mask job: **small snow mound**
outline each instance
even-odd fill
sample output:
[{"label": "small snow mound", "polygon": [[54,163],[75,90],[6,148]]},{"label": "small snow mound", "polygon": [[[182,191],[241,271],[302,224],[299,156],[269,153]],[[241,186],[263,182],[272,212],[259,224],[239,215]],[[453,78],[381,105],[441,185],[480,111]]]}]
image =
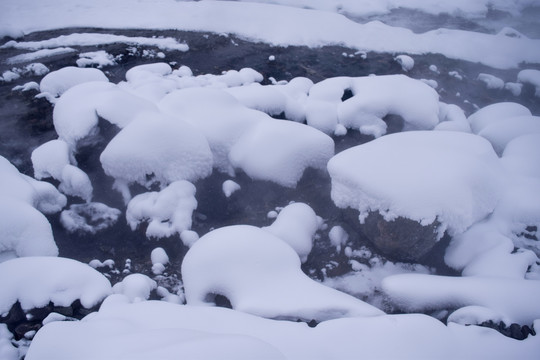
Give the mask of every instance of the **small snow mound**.
[{"label": "small snow mound", "polygon": [[114,225],[117,221],[122,211],[109,207],[105,204],[94,202],[89,203],[81,204],[72,204],[68,210],[61,211],[60,220],[65,229],[70,233],[79,232],[95,234]]},{"label": "small snow mound", "polygon": [[505,84],[503,80],[495,76],[490,74],[480,73],[476,79],[482,82],[486,85],[487,89],[493,89],[498,90],[503,89]]},{"label": "small snow mound", "polygon": [[112,55],[103,50],[99,50],[99,51],[80,53],[79,58],[76,62],[78,67],[84,67],[95,66],[99,69],[105,66],[109,66],[116,65],[116,61]]},{"label": "small snow mound", "polygon": [[195,231],[189,230],[185,230],[180,233],[180,237],[183,244],[187,247],[192,247],[195,242],[199,240],[199,236]]},{"label": "small snow mound", "polygon": [[235,182],[231,180],[227,180],[223,182],[222,186],[222,190],[224,194],[228,199],[232,194],[241,189],[241,186]]},{"label": "small snow mound", "polygon": [[76,300],[80,300],[82,307],[91,308],[96,305],[112,292],[109,280],[99,272],[87,265],[71,259],[54,257],[23,257],[0,263],[0,273],[10,275],[0,277],[0,287],[2,291],[0,298],[0,314],[6,313],[15,302],[19,301],[23,310],[44,307],[51,302],[56,306],[69,306]]},{"label": "small snow mound", "polygon": [[68,67],[63,68],[49,73],[40,81],[40,89],[41,93],[48,93],[55,97],[62,95],[64,93],[71,88],[79,84],[96,81],[104,82],[108,82],[109,80],[101,70],[90,68]]},{"label": "small snow mound", "polygon": [[330,230],[328,235],[330,240],[330,242],[335,248],[336,246],[337,251],[340,252],[342,247],[346,244],[349,238],[349,236],[345,230],[341,226],[337,225],[338,226],[333,226]]},{"label": "small snow mound", "polygon": [[126,219],[132,230],[136,229],[140,223],[147,221],[149,222],[146,232],[146,236],[150,238],[155,237],[160,238],[182,233],[185,230],[190,230],[192,223],[192,213],[197,206],[197,202],[195,198],[196,189],[194,185],[186,181],[177,181],[172,183],[160,192],[150,192],[141,194],[136,196],[129,202],[126,213]]},{"label": "small snow mound", "polygon": [[297,252],[302,262],[305,262],[313,246],[313,238],[318,227],[317,215],[310,206],[304,203],[293,203],[283,208],[272,225],[261,228],[271,233],[287,243]]},{"label": "small snow mound", "polygon": [[138,302],[142,301],[147,300],[150,296],[151,291],[157,288],[157,283],[151,279],[147,276],[142,274],[131,274],[126,276],[122,281],[116,284],[112,287],[112,291],[116,294],[120,294],[124,295],[128,298],[130,302]]},{"label": "small snow mound", "polygon": [[403,71],[407,71],[405,72],[412,70],[414,66],[414,59],[407,55],[398,55],[393,59],[401,65]]},{"label": "small snow mound", "polygon": [[308,278],[301,270],[299,257],[291,246],[268,232],[256,227],[244,225],[238,225],[218,229],[206,234],[191,247],[184,259],[182,269],[187,305],[212,305],[216,294],[224,296],[229,299],[233,309],[268,318],[315,320],[320,321],[335,318],[355,316],[371,316],[383,314],[380,310],[348,295],[322,285]]},{"label": "small snow mound", "polygon": [[529,84],[535,87],[535,95],[536,97],[540,97],[540,70],[530,69],[527,69],[520,71],[517,78],[518,82],[526,84]]}]

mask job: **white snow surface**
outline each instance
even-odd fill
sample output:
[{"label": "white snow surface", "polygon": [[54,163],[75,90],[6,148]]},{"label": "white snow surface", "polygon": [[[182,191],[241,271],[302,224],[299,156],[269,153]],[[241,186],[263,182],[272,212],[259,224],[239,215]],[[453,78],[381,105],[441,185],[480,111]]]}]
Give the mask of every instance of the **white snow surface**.
[{"label": "white snow surface", "polygon": [[121,282],[117,283],[112,287],[112,291],[116,294],[121,294],[125,296],[132,302],[138,302],[142,301],[147,300],[150,296],[151,291],[157,288],[157,283],[153,280],[147,276],[143,274],[135,273],[137,274],[131,274],[125,277]]},{"label": "white snow surface", "polygon": [[227,180],[223,182],[222,186],[222,190],[224,194],[228,199],[232,194],[241,189],[241,186],[237,183],[232,180]]},{"label": "white snow surface", "polygon": [[23,310],[44,307],[51,302],[56,306],[68,306],[76,300],[80,300],[82,307],[91,308],[96,305],[111,293],[111,285],[107,278],[86,264],[71,259],[56,257],[23,257],[0,263],[0,287],[2,291],[0,295],[0,314],[6,314],[14,303],[19,301]]},{"label": "white snow surface", "polygon": [[55,97],[59,96],[71,88],[79,84],[96,81],[104,82],[108,82],[109,80],[101,70],[91,68],[87,69],[83,69],[76,67],[70,67],[68,66],[49,73],[40,81],[40,91],[43,93],[47,93]]},{"label": "white snow surface", "polygon": [[[63,0],[49,0],[37,4],[31,0],[5,0],[0,11],[0,35],[16,36],[34,31],[75,27],[173,29],[235,34],[253,41],[262,41],[275,45],[298,45],[317,46],[338,44],[353,48],[382,52],[419,54],[426,53],[439,53],[451,58],[483,63],[489,66],[503,68],[517,67],[521,62],[540,63],[539,40],[509,36],[504,32],[495,35],[461,30],[439,29],[417,34],[407,29],[389,26],[377,21],[361,24],[333,12],[296,8],[271,4],[224,1],[180,2],[174,0],[144,1],[119,0],[111,3],[105,0],[97,0],[89,4],[80,0],[74,3]],[[472,5],[476,13],[487,13],[486,1]],[[427,7],[438,13],[446,11],[439,1]],[[453,4],[445,9],[456,10],[464,6],[470,13],[471,6],[462,0],[459,7]],[[498,1],[503,8],[513,10],[521,8],[514,3],[510,6]]]},{"label": "white snow surface", "polygon": [[[103,168],[108,175],[113,177],[118,181],[126,183],[137,183],[148,186],[156,182],[164,186],[179,180],[193,181],[210,175],[213,163],[212,156],[207,140],[201,132],[186,122],[179,119],[164,115],[158,112],[141,114],[127,126],[120,131],[109,143],[100,157]],[[152,177],[149,181],[147,177]]]},{"label": "white snow surface", "polygon": [[105,66],[109,66],[117,64],[113,56],[103,50],[98,50],[100,51],[87,52],[79,54],[79,58],[76,62],[78,67],[86,67],[95,65],[97,68],[101,68]]},{"label": "white snow surface", "polygon": [[165,265],[169,263],[169,258],[166,252],[163,248],[159,247],[156,248],[151,251],[151,261],[153,265],[157,264],[161,264]]},{"label": "white snow surface", "polygon": [[304,203],[294,203],[286,206],[282,209],[274,222],[270,226],[261,228],[278,237],[290,245],[297,253],[303,263],[305,262],[312,248],[314,235],[318,228],[317,216],[313,209],[308,205]]},{"label": "white snow surface", "polygon": [[150,301],[128,304],[126,299],[117,295],[108,298],[97,313],[78,322],[55,322],[48,324],[37,333],[27,355],[28,360],[51,358],[59,360],[77,359],[88,360],[102,357],[106,355],[116,359],[178,359],[178,353],[194,359],[303,359],[321,360],[357,358],[359,350],[368,358],[389,359],[475,359],[487,357],[495,359],[513,358],[536,359],[540,347],[538,336],[530,336],[521,342],[511,339],[493,330],[474,326],[464,326],[454,323],[446,326],[439,321],[428,316],[416,314],[359,317],[326,321],[311,329],[304,323],[270,320],[228,309],[173,304],[161,301]]},{"label": "white snow surface", "polygon": [[401,66],[403,71],[411,71],[414,66],[414,59],[411,57],[407,55],[399,55],[395,57],[395,61],[398,62]]},{"label": "white snow surface", "polygon": [[197,207],[197,201],[195,198],[196,189],[194,185],[187,181],[182,180],[173,182],[159,192],[149,192],[137,195],[129,202],[126,212],[126,219],[132,230],[136,229],[140,223],[148,221],[148,226],[146,232],[146,236],[150,238],[157,238],[166,237],[182,233],[182,231],[190,229],[192,224],[192,213]]},{"label": "white snow surface", "polygon": [[478,134],[490,141],[497,154],[502,155],[507,144],[514,139],[526,134],[540,133],[540,116],[521,116],[519,117],[509,117],[490,124],[481,130]]},{"label": "white snow surface", "polygon": [[540,281],[534,280],[527,280],[507,279],[490,276],[483,277],[477,276],[452,277],[418,274],[400,274],[385,278],[382,283],[383,289],[399,307],[408,311],[421,311],[425,309],[444,309],[475,305],[485,307],[502,316],[512,323],[531,324],[540,317],[540,309],[537,304],[537,300],[540,296]]},{"label": "white snow surface", "polygon": [[329,161],[328,168],[332,181],[332,198],[337,207],[349,207],[360,210],[360,221],[370,212],[380,212],[388,221],[400,216],[414,220],[426,225],[430,224],[437,219],[441,223],[442,231],[447,230],[452,236],[461,233],[493,211],[501,195],[505,173],[489,142],[478,136],[459,132],[437,131],[417,131],[388,135],[362,145],[345,150],[337,155]]},{"label": "white snow surface", "polygon": [[540,70],[530,69],[524,69],[526,70],[521,70],[518,74],[518,79],[517,77],[518,82],[532,85],[535,89],[535,96],[540,97]]},{"label": "white snow surface", "polygon": [[341,317],[382,315],[382,311],[351,296],[325,286],[307,277],[300,269],[301,261],[295,250],[283,240],[259,228],[246,225],[237,225],[217,229],[203,236],[190,248],[182,263],[182,271],[187,304],[192,305],[213,305],[213,295],[219,294],[228,298],[233,309],[268,318],[284,319],[325,320]]},{"label": "white snow surface", "polygon": [[478,133],[488,126],[500,121],[504,121],[509,118],[524,116],[532,116],[530,110],[521,104],[510,102],[503,102],[489,105],[480,109],[468,117],[468,121],[470,122],[471,128],[474,133]]},{"label": "white snow surface", "polygon": [[478,80],[482,82],[486,85],[487,89],[498,90],[503,89],[505,84],[503,80],[493,75],[484,73],[480,73],[477,78]]}]

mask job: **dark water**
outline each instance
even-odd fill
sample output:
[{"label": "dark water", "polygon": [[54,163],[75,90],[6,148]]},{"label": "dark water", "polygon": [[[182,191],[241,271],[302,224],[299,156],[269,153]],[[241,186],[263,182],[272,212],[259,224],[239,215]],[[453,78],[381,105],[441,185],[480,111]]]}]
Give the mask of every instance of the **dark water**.
[{"label": "dark water", "polygon": [[[250,67],[263,74],[266,84],[270,77],[280,80],[290,80],[295,77],[303,76],[317,82],[329,77],[379,75],[404,73],[391,54],[368,53],[366,60],[355,54],[355,50],[334,46],[312,49],[305,47],[275,47],[259,43],[252,43],[230,36],[172,31],[119,31],[80,29],[70,29],[29,34],[19,41],[41,40],[75,32],[97,32],[133,36],[158,36],[173,37],[186,42],[190,48],[189,52],[165,51],[165,59],[142,57],[142,49],[163,51],[152,47],[140,47],[134,56],[125,44],[85,47],[74,47],[80,52],[104,50],[114,56],[124,55],[117,65],[103,69],[113,83],[124,80],[125,72],[134,66],[146,63],[165,61],[189,66],[195,75],[208,73],[217,74],[227,70]],[[339,224],[348,230],[353,248],[370,245],[340,209],[335,208],[330,198],[330,181],[328,173],[308,169],[295,189],[284,188],[271,182],[253,181],[241,173],[234,179],[243,188],[228,199],[222,194],[221,185],[228,177],[215,171],[211,176],[196,183],[198,206],[193,218],[193,229],[201,236],[212,229],[234,224],[269,225],[272,221],[265,216],[270,210],[285,206],[291,201],[308,203],[329,227]],[[127,225],[123,214],[117,224],[95,235],[67,233],[59,222],[59,214],[49,216],[60,255],[86,262],[95,259],[115,259],[117,269],[122,270],[127,259],[132,259],[132,272],[141,272],[151,275],[150,251],[158,245],[166,249],[172,264],[167,268],[168,280],[181,278],[180,265],[187,249],[177,236],[159,240],[149,240],[144,236],[145,226],[132,232]],[[497,102],[510,101],[520,102],[538,115],[540,106],[532,88],[524,87],[521,97],[515,97],[505,90],[487,90],[484,84],[475,79],[481,72],[495,75],[506,81],[515,82],[518,70],[496,70],[477,64],[447,59],[438,55],[414,56],[415,66],[407,75],[414,78],[434,79],[438,82],[441,101],[460,105],[468,115],[478,108]],[[42,143],[57,137],[52,124],[52,107],[45,99],[34,99],[35,91],[23,93],[10,90],[15,86],[30,81],[39,81],[41,77],[25,77],[11,83],[0,84],[0,154],[16,165],[21,172],[33,176],[30,158],[31,151]],[[119,209],[126,209],[118,192],[112,190],[112,180],[103,173],[99,161],[100,152],[119,129],[103,120],[100,133],[92,147],[82,147],[77,155],[78,165],[89,175],[94,187],[94,200]],[[323,268],[329,269],[328,275],[340,275],[350,270],[349,259],[330,245],[327,231],[320,231],[304,271],[319,278]],[[441,274],[454,274],[441,260],[448,238],[444,240],[422,262],[433,267]],[[37,60],[53,71],[66,66],[74,66],[78,56],[76,52]],[[337,152],[373,139],[352,131],[343,137],[334,137]],[[11,49],[0,49],[0,73],[12,67],[5,63],[5,59],[24,51]],[[402,123],[399,117],[387,117],[390,132],[400,131]],[[451,71],[457,71],[464,77],[461,81],[447,74]],[[431,72],[428,67],[434,63],[440,73]],[[267,61],[270,55],[275,55],[276,61]],[[113,280],[119,279],[121,274],[112,274]],[[134,194],[145,191],[135,188]],[[70,203],[80,201],[70,198]]]}]

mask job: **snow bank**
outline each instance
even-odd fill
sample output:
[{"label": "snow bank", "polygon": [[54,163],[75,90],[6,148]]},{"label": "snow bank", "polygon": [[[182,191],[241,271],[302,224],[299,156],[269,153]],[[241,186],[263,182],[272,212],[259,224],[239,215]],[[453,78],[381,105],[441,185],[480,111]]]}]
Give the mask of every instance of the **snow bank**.
[{"label": "snow bank", "polygon": [[177,39],[160,37],[161,38],[133,37],[119,35],[96,33],[72,33],[74,34],[62,35],[58,37],[45,40],[35,41],[28,41],[18,42],[14,40],[6,42],[1,48],[10,48],[34,50],[74,46],[88,46],[105,45],[117,43],[122,43],[130,45],[151,46],[155,46],[163,50],[173,50],[186,51],[190,48],[185,44],[178,43]]},{"label": "snow bank", "polygon": [[458,234],[493,211],[500,196],[503,174],[502,168],[496,155],[488,142],[479,136],[455,132],[407,132],[388,135],[362,145],[351,148],[338,154],[329,161],[328,168],[332,181],[332,198],[337,207],[349,207],[359,210],[361,221],[371,211],[380,212],[386,220],[392,220],[399,216],[411,219],[427,225],[437,220],[442,224],[439,235],[446,229],[452,235]]},{"label": "snow bank", "polygon": [[197,208],[197,202],[195,198],[195,194],[196,190],[194,185],[186,181],[175,181],[159,192],[150,192],[141,194],[136,196],[129,202],[126,213],[126,219],[132,230],[134,230],[143,222],[148,221],[148,226],[146,230],[146,236],[150,238],[155,237],[159,238],[171,236],[175,234],[180,234],[182,231],[191,229],[192,219],[192,212]]},{"label": "snow bank", "polygon": [[212,154],[209,148],[208,143],[202,133],[184,121],[157,113],[148,113],[140,116],[117,134],[109,143],[100,156],[101,163],[106,173],[122,183],[137,183],[147,186],[157,182],[164,186],[179,180],[193,181],[208,176],[212,170]]},{"label": "snow bank", "polygon": [[295,187],[307,168],[324,169],[328,161],[334,154],[334,142],[330,137],[315,129],[305,125],[285,120],[266,120],[255,125],[245,132],[231,148],[229,158],[233,167],[242,169],[247,175],[254,179],[271,181],[287,187]]},{"label": "snow bank", "polygon": [[538,336],[530,336],[521,342],[511,339],[493,330],[474,326],[464,326],[454,323],[446,326],[436,319],[423,315],[395,315],[339,319],[323,322],[313,329],[302,323],[270,320],[223,308],[185,306],[158,301],[149,301],[127,304],[125,300],[109,297],[95,315],[79,322],[55,322],[48,324],[37,333],[28,352],[27,360],[50,358],[59,360],[78,359],[83,360],[100,358],[105,354],[113,358],[146,359],[150,358],[177,359],[179,353],[194,359],[307,359],[320,360],[357,358],[360,350],[365,357],[383,359],[452,359],[505,358],[536,359],[540,345]]},{"label": "snow bank", "polygon": [[531,324],[540,317],[540,309],[537,305],[537,300],[540,296],[540,281],[529,280],[506,279],[494,277],[451,277],[417,274],[401,274],[385,278],[382,283],[383,289],[400,308],[409,311],[415,311],[458,308],[472,305],[485,307],[503,316],[511,322],[522,324]]},{"label": "snow bank", "polygon": [[261,229],[267,231],[281,239],[287,243],[296,251],[302,262],[305,262],[313,246],[313,238],[318,228],[317,215],[310,206],[304,203],[293,203],[283,208],[272,225]]},{"label": "snow bank", "polygon": [[109,80],[101,70],[91,68],[83,69],[76,67],[68,67],[70,66],[48,73],[40,82],[40,89],[41,93],[47,93],[54,97],[58,97],[74,86],[87,82],[92,82],[97,81],[104,82],[108,82]]},{"label": "snow bank", "polygon": [[[172,29],[234,34],[253,41],[261,41],[275,45],[304,45],[314,47],[326,45],[340,45],[366,51],[418,54],[427,53],[438,53],[450,58],[482,63],[491,67],[504,68],[517,67],[521,63],[540,63],[539,40],[508,36],[504,32],[496,35],[460,30],[437,29],[419,35],[407,29],[389,26],[377,21],[361,24],[335,13],[274,5],[223,1],[179,2],[172,0],[134,2],[129,0],[118,0],[113,4],[105,0],[95,0],[91,5],[79,6],[70,2],[71,6],[66,6],[66,0],[50,0],[46,3],[37,5],[32,0],[5,0],[0,17],[0,36],[8,35],[16,37],[28,32],[58,28],[85,27],[123,29],[129,28]],[[459,8],[474,9],[486,13],[486,2],[478,3],[461,1]],[[437,13],[449,8],[451,14],[457,5],[441,6],[440,2],[427,5]],[[425,2],[415,2],[406,6],[413,7],[420,5],[424,8]],[[498,1],[505,8],[515,9],[515,5],[508,6]],[[363,7],[366,2],[360,2],[355,8]],[[404,6],[401,0],[395,7]]]},{"label": "snow bank", "polygon": [[509,118],[525,116],[530,116],[532,115],[529,109],[520,104],[511,102],[504,102],[500,103],[495,103],[482,108],[473,114],[469,116],[468,121],[470,122],[471,128],[474,133],[478,133],[488,126]]},{"label": "snow bank", "polygon": [[71,259],[52,257],[25,257],[7,261],[0,264],[0,287],[2,291],[0,298],[0,314],[6,314],[14,303],[19,301],[23,310],[44,307],[51,302],[56,306],[70,306],[75,300],[79,300],[84,308],[91,308],[96,305],[111,293],[111,286],[106,277],[87,265]]},{"label": "snow bank", "polygon": [[217,294],[227,297],[234,309],[268,318],[315,320],[320,321],[338,317],[357,316],[370,316],[383,314],[380,310],[350,296],[322,285],[308,278],[300,269],[300,259],[292,247],[279,238],[261,229],[245,225],[236,225],[215,230],[200,238],[190,249],[182,262],[182,272],[187,304],[192,305],[211,305],[214,301],[213,297]]}]

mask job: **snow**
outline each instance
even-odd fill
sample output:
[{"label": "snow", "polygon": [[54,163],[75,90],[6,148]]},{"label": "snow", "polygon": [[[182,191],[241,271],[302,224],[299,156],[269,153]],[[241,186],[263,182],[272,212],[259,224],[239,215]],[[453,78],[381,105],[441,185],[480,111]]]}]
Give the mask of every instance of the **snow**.
[{"label": "snow", "polygon": [[163,248],[159,247],[156,248],[151,251],[151,261],[153,265],[157,264],[161,264],[165,265],[169,263],[169,258],[167,254]]},{"label": "snow", "polygon": [[524,69],[526,70],[521,70],[518,74],[518,75],[517,79],[519,83],[529,84],[533,86],[535,89],[535,96],[540,97],[540,70],[530,69]]},{"label": "snow", "polygon": [[116,43],[122,43],[130,45],[151,46],[155,46],[163,50],[173,50],[186,51],[190,48],[185,44],[178,43],[176,39],[172,38],[163,38],[131,37],[119,35],[96,33],[71,33],[73,34],[63,35],[45,40],[37,41],[32,41],[18,42],[14,40],[6,42],[1,48],[14,48],[19,49],[34,50],[76,46],[85,46],[106,45]]},{"label": "snow", "polygon": [[185,230],[180,233],[180,237],[182,242],[186,247],[190,247],[199,239],[199,235],[194,231],[190,230]]},{"label": "snow", "polygon": [[451,313],[448,318],[447,321],[449,324],[450,322],[464,325],[477,324],[481,324],[490,320],[496,323],[503,322],[508,326],[512,323],[508,319],[492,310],[488,308],[481,306],[472,305],[470,306],[465,306]]},{"label": "snow", "polygon": [[400,64],[402,68],[402,70],[406,72],[412,70],[412,69],[414,66],[414,62],[413,58],[407,55],[397,55],[394,60]]},{"label": "snow", "polygon": [[532,115],[529,109],[521,104],[510,102],[503,102],[489,105],[477,111],[468,117],[468,121],[470,122],[471,128],[474,133],[478,133],[487,126],[512,117],[525,116],[530,116]]},{"label": "snow", "polygon": [[522,116],[518,117],[511,117],[492,123],[481,130],[478,134],[490,141],[493,147],[498,154],[502,154],[507,144],[512,140],[520,136],[533,133],[540,133],[540,117],[536,116]]},{"label": "snow", "polygon": [[466,117],[464,112],[459,106],[452,104],[446,104],[441,102],[439,105],[439,117],[441,122],[436,126],[435,126],[434,130],[445,131],[459,131],[468,133],[472,132],[470,123]]},{"label": "snow", "polygon": [[191,229],[192,219],[192,212],[197,208],[197,202],[195,198],[196,187],[189,182],[181,180],[173,182],[159,192],[148,192],[136,196],[129,202],[126,212],[126,219],[132,230],[134,230],[143,222],[148,221],[148,226],[146,230],[146,236],[150,238],[154,237],[158,238],[171,236],[175,234],[180,234],[182,231]]},{"label": "snow", "polygon": [[[296,8],[278,5],[222,1],[178,2],[171,0],[133,2],[129,0],[121,0],[111,4],[105,0],[99,0],[85,6],[66,6],[65,0],[50,0],[45,4],[36,5],[32,0],[5,0],[0,17],[0,36],[15,36],[33,31],[75,27],[171,29],[235,34],[252,41],[261,41],[274,45],[304,45],[314,47],[337,44],[365,51],[418,54],[425,53],[438,53],[450,58],[482,63],[492,67],[503,68],[517,67],[521,63],[536,63],[540,61],[539,44],[540,40],[507,36],[503,33],[495,35],[461,30],[439,29],[417,34],[405,28],[389,26],[377,21],[361,24],[333,12]],[[486,1],[478,5],[474,2],[475,13],[487,13]],[[431,4],[427,9],[437,9],[434,13],[440,13],[444,8],[437,1],[437,5]],[[463,8],[470,12],[471,7],[463,2],[458,9]],[[448,13],[452,13],[457,7],[451,3]],[[515,11],[516,5],[502,7]],[[119,18],[110,14],[123,14]],[[298,27],[299,21],[304,26]]]},{"label": "snow", "polygon": [[46,325],[36,335],[26,358],[32,360],[45,358],[64,359],[97,359],[105,355],[117,359],[141,359],[146,358],[175,359],[181,354],[194,359],[232,358],[237,359],[349,359],[357,357],[360,350],[365,357],[385,359],[449,359],[506,358],[535,359],[540,345],[538,338],[533,335],[522,341],[507,338],[493,330],[474,326],[464,326],[454,323],[446,326],[439,321],[428,316],[416,314],[338,319],[324,322],[312,329],[303,323],[269,320],[225,308],[177,305],[161,301],[148,301],[129,304],[117,295],[108,298],[95,315],[79,322],[54,322]]},{"label": "snow", "polygon": [[182,262],[182,271],[187,305],[213,305],[213,295],[219,294],[228,298],[232,305],[233,309],[264,317],[291,320],[302,319],[308,321],[314,319],[318,321],[347,316],[371,316],[383,314],[380,310],[348,295],[322,285],[307,277],[300,269],[300,259],[294,249],[284,241],[268,232],[252,226],[244,225],[238,225],[217,229],[203,236],[190,249]]},{"label": "snow", "polygon": [[69,209],[61,212],[60,221],[63,227],[70,233],[78,232],[94,234],[100,231],[108,228],[114,225],[117,221],[122,211],[109,207],[105,204],[94,202],[82,204],[74,204],[70,205]]},{"label": "snow", "polygon": [[78,67],[86,67],[96,65],[97,68],[101,68],[105,66],[111,66],[116,64],[115,59],[112,55],[102,50],[99,51],[80,53],[79,58],[76,62]]},{"label": "snow", "polygon": [[446,229],[451,236],[461,233],[493,211],[499,199],[504,175],[501,165],[489,142],[478,136],[459,132],[439,131],[428,132],[418,131],[388,135],[362,145],[345,150],[331,159],[328,164],[328,170],[332,179],[332,199],[337,206],[342,208],[349,207],[360,210],[360,221],[371,212],[380,212],[387,221],[400,216],[411,219],[427,226],[437,220],[442,224],[439,230],[439,237]]},{"label": "snow", "polygon": [[245,132],[232,147],[229,154],[231,165],[235,168],[240,168],[253,179],[260,180],[268,180],[287,187],[295,187],[307,168],[324,169],[328,161],[334,154],[334,142],[329,136],[315,129],[305,125],[285,120],[271,120],[258,123]]},{"label": "snow", "polygon": [[[182,180],[193,181],[208,176],[212,170],[212,155],[207,141],[201,132],[184,121],[157,113],[147,113],[139,116],[117,134],[109,143],[100,157],[103,168],[108,175],[113,177],[118,181],[126,183],[137,183],[148,186],[155,182],[165,186],[176,181]],[[149,181],[146,176],[152,176]]]},{"label": "snow", "polygon": [[506,146],[501,159],[504,165],[512,172],[526,176],[530,176],[540,178],[540,133],[533,134],[528,134],[517,137],[510,141]]},{"label": "snow", "polygon": [[95,306],[111,293],[111,286],[108,280],[103,275],[87,265],[71,259],[55,257],[23,257],[0,263],[0,274],[9,274],[9,276],[0,276],[0,287],[2,291],[0,298],[0,314],[6,314],[18,300],[23,310],[28,310],[47,306],[51,302],[56,306],[69,306],[76,300],[80,300],[82,306],[89,309]]},{"label": "snow", "polygon": [[487,89],[492,89],[499,90],[503,88],[505,84],[503,80],[495,76],[490,74],[480,73],[477,78],[478,80],[482,82],[486,85]]},{"label": "snow", "polygon": [[424,309],[448,309],[474,305],[484,307],[504,317],[513,323],[526,324],[531,324],[540,317],[540,311],[535,300],[540,296],[540,281],[532,280],[526,280],[508,279],[493,277],[468,276],[464,277],[452,277],[418,274],[400,274],[385,278],[382,283],[383,289],[390,297],[392,301],[402,309],[409,311],[420,311]]},{"label": "snow", "polygon": [[75,67],[70,67],[68,66],[49,73],[40,81],[40,89],[41,93],[48,93],[54,97],[58,97],[74,86],[87,82],[99,81],[102,82],[108,82],[108,79],[102,71],[92,68],[86,69]]},{"label": "snow", "polygon": [[311,251],[313,244],[313,238],[318,228],[317,216],[313,209],[308,205],[304,203],[292,203],[282,209],[274,222],[270,226],[261,228],[274,235],[289,244],[297,253],[303,264],[306,260]]},{"label": "snow", "polygon": [[222,186],[222,190],[224,194],[228,199],[232,194],[241,189],[241,186],[237,183],[231,180],[227,180],[223,182]]},{"label": "snow", "polygon": [[145,275],[136,273],[138,274],[131,274],[127,276],[120,282],[116,284],[112,287],[112,291],[116,294],[121,294],[125,296],[132,302],[138,302],[142,301],[147,300],[150,296],[151,291],[157,289],[157,283]]},{"label": "snow", "polygon": [[41,59],[58,55],[71,53],[76,51],[75,49],[68,47],[61,47],[53,49],[43,49],[28,53],[25,53],[11,57],[6,60],[6,63],[11,64],[15,64],[33,61]]},{"label": "snow", "polygon": [[6,324],[0,324],[0,357],[5,360],[19,360],[19,352],[16,347],[12,344],[11,339],[12,341],[13,335],[9,331]]},{"label": "snow", "polygon": [[328,234],[330,241],[331,244],[335,247],[336,247],[337,252],[340,252],[342,247],[346,244],[349,238],[349,236],[345,230],[341,226],[337,225],[338,226],[333,226],[330,230]]}]

